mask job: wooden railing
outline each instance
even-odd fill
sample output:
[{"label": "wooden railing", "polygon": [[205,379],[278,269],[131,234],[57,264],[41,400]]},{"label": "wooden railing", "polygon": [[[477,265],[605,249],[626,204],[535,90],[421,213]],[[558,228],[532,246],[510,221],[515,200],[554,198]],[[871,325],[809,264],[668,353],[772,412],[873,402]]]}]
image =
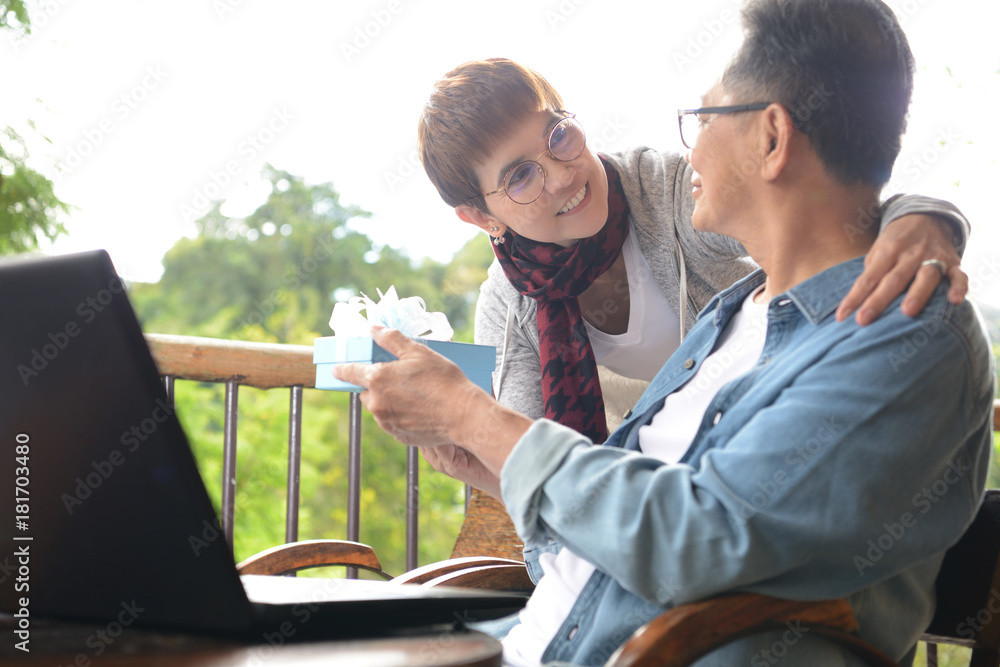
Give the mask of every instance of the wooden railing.
[{"label": "wooden railing", "polygon": [[267,344],[173,335],[147,334],[146,338],[162,374],[185,379],[207,382],[234,382],[263,389],[298,386],[314,387],[315,371],[312,360],[312,347],[301,345]]}]

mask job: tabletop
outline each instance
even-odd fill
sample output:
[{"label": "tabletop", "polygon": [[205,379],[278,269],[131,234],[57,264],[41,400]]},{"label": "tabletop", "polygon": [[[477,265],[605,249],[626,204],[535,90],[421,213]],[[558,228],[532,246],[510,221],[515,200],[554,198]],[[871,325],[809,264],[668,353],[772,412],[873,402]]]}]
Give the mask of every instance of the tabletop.
[{"label": "tabletop", "polygon": [[68,667],[253,667],[310,667],[322,665],[355,665],[363,667],[406,667],[417,666],[458,667],[501,667],[501,646],[498,641],[480,632],[449,629],[395,636],[344,640],[285,643],[281,645],[247,644],[216,638],[127,628],[113,637],[90,624],[32,619],[28,653],[18,649],[15,619],[8,614],[0,615],[0,665]]}]

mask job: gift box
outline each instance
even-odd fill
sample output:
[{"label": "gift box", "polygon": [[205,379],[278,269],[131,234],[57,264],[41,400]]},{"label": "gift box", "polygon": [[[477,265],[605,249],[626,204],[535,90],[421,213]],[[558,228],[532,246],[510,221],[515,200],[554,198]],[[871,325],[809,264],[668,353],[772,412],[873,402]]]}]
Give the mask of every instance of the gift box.
[{"label": "gift box", "polygon": [[[396,360],[396,356],[377,345],[370,336],[331,336],[314,339],[314,363],[316,367],[316,388],[326,390],[360,392],[362,388],[333,377],[331,369],[338,364],[352,362],[378,363]],[[492,393],[492,375],[496,361],[496,349],[492,346],[417,338],[411,339],[424,344],[458,365],[468,379],[488,393]]]}]

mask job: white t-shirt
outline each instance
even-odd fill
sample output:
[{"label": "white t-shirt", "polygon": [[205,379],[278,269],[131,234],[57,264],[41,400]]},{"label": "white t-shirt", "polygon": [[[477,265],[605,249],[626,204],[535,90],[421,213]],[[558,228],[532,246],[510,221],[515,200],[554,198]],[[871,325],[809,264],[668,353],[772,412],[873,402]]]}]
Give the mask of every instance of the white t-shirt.
[{"label": "white t-shirt", "polygon": [[[691,379],[681,389],[668,396],[663,407],[646,426],[639,427],[640,452],[674,464],[683,456],[696,434],[709,403],[724,385],[749,371],[757,362],[763,349],[766,327],[767,304],[754,304],[755,291],[744,302],[740,311],[735,314],[718,340],[712,353],[707,357]],[[581,591],[594,572],[594,566],[565,547],[557,555],[543,554],[539,561],[544,574],[520,616],[521,623],[514,627],[503,641],[505,663],[518,667],[538,666],[544,651],[567,618]]]},{"label": "white t-shirt", "polygon": [[630,304],[629,321],[626,333],[614,335],[600,331],[587,320],[601,322],[602,312],[584,312],[585,325],[597,363],[625,377],[650,381],[680,344],[679,318],[661,291],[641,250],[633,230],[627,237],[622,249],[626,269]]},{"label": "white t-shirt", "polygon": [[640,450],[647,454],[668,462],[677,462],[687,450],[695,436],[711,401],[724,385],[748,372],[757,362],[762,352],[766,331],[767,304],[754,304],[753,297],[759,290],[747,298],[717,341],[712,353],[706,358],[693,377],[680,389],[667,397],[663,407],[647,425],[640,427],[639,434]]}]

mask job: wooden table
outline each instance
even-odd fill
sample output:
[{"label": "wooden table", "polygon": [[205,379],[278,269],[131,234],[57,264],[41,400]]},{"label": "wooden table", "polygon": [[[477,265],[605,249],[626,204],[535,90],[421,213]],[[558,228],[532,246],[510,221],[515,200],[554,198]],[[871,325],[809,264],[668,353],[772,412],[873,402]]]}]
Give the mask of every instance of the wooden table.
[{"label": "wooden table", "polygon": [[363,639],[290,643],[279,646],[265,644],[249,645],[214,638],[131,629],[114,638],[96,634],[98,628],[92,625],[47,621],[32,618],[29,654],[15,648],[14,619],[8,614],[2,614],[0,620],[0,665],[68,667],[299,667],[327,666],[400,667],[422,666],[453,667],[501,667],[501,645],[496,639],[475,631],[452,631]]}]

